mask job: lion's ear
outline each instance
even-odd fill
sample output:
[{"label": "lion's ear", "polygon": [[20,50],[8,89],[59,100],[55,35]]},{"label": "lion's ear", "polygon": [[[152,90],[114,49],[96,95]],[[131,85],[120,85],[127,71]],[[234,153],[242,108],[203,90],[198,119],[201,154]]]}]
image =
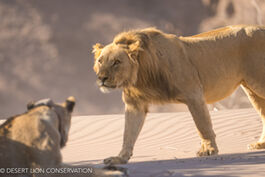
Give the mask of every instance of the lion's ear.
[{"label": "lion's ear", "polygon": [[138,55],[138,54],[139,51],[143,51],[143,48],[141,46],[141,42],[140,41],[136,41],[132,43],[127,47],[129,47],[129,51],[132,53],[134,53]]},{"label": "lion's ear", "polygon": [[134,42],[129,44],[128,46],[128,50],[127,50],[129,58],[133,60],[132,61],[137,63],[137,59],[139,55],[140,50],[141,51],[145,51],[144,50],[141,45],[142,45],[141,42],[142,41],[136,41]]},{"label": "lion's ear", "polygon": [[99,57],[104,46],[98,43],[97,43],[93,46],[93,50],[92,53],[94,53],[94,58],[97,59]]},{"label": "lion's ear", "polygon": [[124,48],[127,49],[128,56],[135,62],[137,59],[140,51],[144,51],[145,50],[141,47],[143,46],[141,39],[138,39],[133,36],[132,36],[130,40],[127,35],[126,37],[118,39],[115,41],[116,45],[119,45]]}]

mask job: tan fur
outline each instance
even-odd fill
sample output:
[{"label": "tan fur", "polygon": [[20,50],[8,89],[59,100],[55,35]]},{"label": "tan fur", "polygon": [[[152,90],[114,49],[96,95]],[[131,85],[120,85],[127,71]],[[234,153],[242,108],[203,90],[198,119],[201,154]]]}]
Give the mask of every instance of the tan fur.
[{"label": "tan fur", "polygon": [[101,50],[102,47],[104,47],[100,44],[98,43],[94,45],[93,48],[93,53],[94,53],[96,58],[98,58],[100,54]]},{"label": "tan fur", "polygon": [[[118,156],[105,159],[105,163],[109,164],[122,163],[126,163],[132,155],[134,145],[143,125],[149,104],[179,103],[183,103],[187,105],[192,115],[201,139],[201,147],[198,156],[218,154],[218,149],[215,140],[215,134],[213,130],[208,109],[205,103],[212,103],[220,100],[230,95],[240,84],[245,87],[249,97],[265,122],[265,27],[259,26],[252,26],[238,25],[236,26],[229,26],[190,37],[178,37],[174,35],[165,33],[153,28],[124,32],[116,36],[111,44],[96,50],[94,69],[98,77],[98,84],[103,91],[112,88],[121,88],[123,91],[123,99],[125,103],[125,127],[123,148]],[[258,143],[250,146],[253,148],[265,148],[265,123],[264,123],[263,133]],[[118,64],[114,63],[118,60]]]},{"label": "tan fur", "polygon": [[60,125],[63,125],[62,130],[66,127],[70,127],[71,113],[67,109],[67,102],[62,105],[54,105],[52,109],[45,105],[35,107],[32,105],[29,111],[23,114],[13,117],[9,119],[4,123],[0,127],[0,166],[4,168],[12,168],[16,167],[23,168],[31,168],[60,167],[62,159],[60,151],[61,147],[63,147],[67,141],[68,133],[63,130],[59,131]]},{"label": "tan fur", "polygon": [[[54,104],[52,101],[46,104],[42,103],[29,103],[28,106],[29,110],[26,113],[10,118],[0,126],[0,167],[4,169],[11,168],[25,168],[30,169],[39,168],[43,169],[48,168],[73,168],[73,166],[62,164],[62,156],[60,150],[67,142],[69,130],[71,122],[71,115],[75,102],[74,97],[70,97],[62,104]],[[73,175],[78,177],[85,176],[94,176],[98,177],[102,176],[116,176],[104,170],[94,169],[94,173],[90,174],[82,173]],[[46,174],[40,173],[33,176],[38,177],[44,177],[59,176],[51,173]],[[14,173],[11,177],[32,176],[33,174],[28,171],[28,174],[19,174]],[[70,173],[68,174],[63,174],[63,176],[74,176]],[[121,173],[116,172],[117,176],[121,176]],[[10,177],[10,174],[6,175]],[[85,168],[90,168],[86,166]]]}]

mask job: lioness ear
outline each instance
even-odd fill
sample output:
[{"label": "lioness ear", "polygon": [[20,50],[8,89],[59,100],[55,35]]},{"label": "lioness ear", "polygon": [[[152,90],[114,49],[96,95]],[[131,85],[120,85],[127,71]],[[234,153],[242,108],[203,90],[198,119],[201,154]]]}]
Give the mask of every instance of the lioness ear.
[{"label": "lioness ear", "polygon": [[36,107],[41,106],[47,106],[52,107],[54,105],[53,101],[49,98],[45,99],[43,99],[35,102],[33,101],[29,102],[27,105],[27,109],[29,110]]},{"label": "lioness ear", "polygon": [[29,110],[33,108],[34,108],[34,101],[30,101],[27,105],[27,110]]},{"label": "lioness ear", "polygon": [[94,58],[96,59],[100,56],[102,49],[104,46],[98,43],[97,42],[94,46],[93,44],[93,49],[92,53],[94,53]]},{"label": "lioness ear", "polygon": [[66,108],[68,112],[72,113],[75,105],[75,98],[72,96],[70,96],[70,98],[69,96],[64,104],[65,109]]}]

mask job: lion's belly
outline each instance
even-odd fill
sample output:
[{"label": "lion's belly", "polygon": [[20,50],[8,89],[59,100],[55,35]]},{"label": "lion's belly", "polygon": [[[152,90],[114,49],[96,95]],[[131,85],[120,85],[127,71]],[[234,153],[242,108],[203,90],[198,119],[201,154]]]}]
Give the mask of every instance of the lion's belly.
[{"label": "lion's belly", "polygon": [[227,83],[229,84],[225,86],[223,85],[219,85],[219,84],[205,91],[204,94],[205,98],[207,103],[213,103],[221,100],[231,95],[239,85],[238,83]]},{"label": "lion's belly", "polygon": [[241,75],[232,71],[230,72],[225,73],[227,74],[222,73],[221,72],[219,76],[218,73],[213,73],[213,75],[212,76],[215,74],[217,75],[214,77],[205,76],[203,83],[203,85],[204,95],[207,103],[211,103],[219,101],[232,94],[235,90],[240,84],[242,80],[242,79]]}]

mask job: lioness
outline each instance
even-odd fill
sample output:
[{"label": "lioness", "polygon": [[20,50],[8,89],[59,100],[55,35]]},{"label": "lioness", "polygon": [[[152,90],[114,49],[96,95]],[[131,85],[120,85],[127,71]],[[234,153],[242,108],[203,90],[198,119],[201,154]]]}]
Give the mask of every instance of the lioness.
[{"label": "lioness", "polygon": [[197,128],[201,141],[201,147],[197,155],[202,156],[218,154],[218,150],[215,139],[216,136],[213,130],[209,112],[206,104],[218,101],[228,96],[240,85],[244,88],[254,106],[261,115],[263,123],[263,132],[258,142],[250,145],[250,148],[255,149],[265,148],[265,27],[261,26],[252,26],[239,25],[235,26],[229,26],[189,37],[178,37],[172,34],[167,34],[153,28],[124,32],[117,35],[112,42],[104,47],[99,44],[93,45],[95,57],[94,69],[98,78],[98,84],[102,91],[106,91],[112,88],[121,88],[123,91],[123,100],[125,104],[125,123],[124,140],[122,149],[118,156],[105,159],[103,163],[110,164],[126,163],[132,155],[134,145],[143,125],[150,104],[179,103],[183,103],[187,105],[191,113]]},{"label": "lioness", "polygon": [[71,119],[71,114],[73,110],[75,103],[74,97],[69,97],[62,105],[56,104],[51,100],[47,99],[41,100],[37,102],[32,102],[28,104],[28,110],[26,113],[10,118],[0,126],[0,168],[35,168],[56,167],[60,167],[62,159],[60,150],[67,142]]},{"label": "lioness", "polygon": [[[85,166],[71,166],[62,163],[61,148],[65,146],[68,139],[68,135],[71,123],[71,116],[75,103],[74,97],[70,97],[62,104],[56,104],[50,99],[46,99],[35,102],[32,102],[27,105],[28,109],[27,112],[17,116],[11,117],[0,126],[0,177],[12,176],[13,177],[33,177],[72,176],[91,176],[98,177],[115,176],[119,177],[124,176],[122,172],[116,171],[116,172],[104,170],[97,169]],[[64,173],[60,174],[51,173],[54,168],[63,170],[65,168],[87,168],[92,169],[93,173]],[[45,169],[44,173],[39,171],[34,171],[34,169]],[[46,169],[51,169],[50,172],[46,173]]]}]

